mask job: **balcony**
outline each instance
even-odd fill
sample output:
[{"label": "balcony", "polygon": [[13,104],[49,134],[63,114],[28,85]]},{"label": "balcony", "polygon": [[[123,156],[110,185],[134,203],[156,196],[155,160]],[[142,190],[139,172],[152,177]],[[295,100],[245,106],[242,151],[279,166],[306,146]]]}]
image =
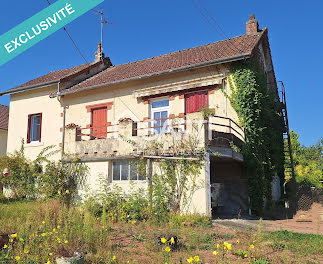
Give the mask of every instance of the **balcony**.
[{"label": "balcony", "polygon": [[124,119],[116,124],[108,125],[102,128],[94,127],[79,128],[74,126],[67,126],[64,147],[65,153],[73,154],[84,159],[92,159],[121,158],[146,155],[166,155],[171,156],[177,154],[182,154],[181,145],[184,141],[191,145],[190,150],[196,152],[202,151],[207,146],[212,151],[218,152],[225,157],[235,158],[242,161],[242,156],[233,151],[233,145],[241,149],[244,139],[244,130],[234,121],[227,117],[213,115],[205,119],[200,112],[196,112],[177,117],[173,117],[157,119],[150,119],[142,121],[134,121],[130,119]]}]

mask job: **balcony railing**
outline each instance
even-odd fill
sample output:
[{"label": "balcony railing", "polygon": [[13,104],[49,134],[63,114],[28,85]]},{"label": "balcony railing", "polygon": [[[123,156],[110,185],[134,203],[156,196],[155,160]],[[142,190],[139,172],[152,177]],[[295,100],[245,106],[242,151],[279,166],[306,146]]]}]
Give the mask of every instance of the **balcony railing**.
[{"label": "balcony railing", "polygon": [[202,116],[199,118],[191,118],[192,114],[188,114],[180,117],[172,117],[156,119],[148,119],[141,121],[126,121],[115,124],[107,124],[106,126],[98,127],[94,127],[78,128],[76,134],[76,141],[83,141],[97,139],[119,138],[120,134],[125,137],[135,137],[156,136],[167,133],[183,133],[187,132],[187,128],[195,125],[197,129],[204,125],[208,132],[209,140],[212,140],[212,132],[216,131],[217,132],[233,135],[242,141],[245,140],[244,129],[235,122],[235,121],[228,117],[213,115],[208,117],[205,121]]}]

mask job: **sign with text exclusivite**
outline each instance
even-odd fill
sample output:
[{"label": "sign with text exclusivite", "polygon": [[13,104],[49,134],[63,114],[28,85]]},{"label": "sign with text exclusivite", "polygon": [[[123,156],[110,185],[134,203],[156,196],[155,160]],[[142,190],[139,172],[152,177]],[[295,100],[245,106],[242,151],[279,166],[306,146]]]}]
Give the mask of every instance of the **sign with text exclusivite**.
[{"label": "sign with text exclusivite", "polygon": [[48,7],[4,34],[0,36],[0,66],[9,61],[21,53],[58,30],[64,26],[88,11],[104,1],[105,0],[59,0]]}]

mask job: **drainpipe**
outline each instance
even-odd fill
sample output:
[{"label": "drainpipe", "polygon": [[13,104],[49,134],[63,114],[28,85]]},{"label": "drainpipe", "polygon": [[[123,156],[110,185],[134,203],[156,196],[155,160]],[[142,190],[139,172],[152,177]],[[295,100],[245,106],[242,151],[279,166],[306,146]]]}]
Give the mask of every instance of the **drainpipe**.
[{"label": "drainpipe", "polygon": [[210,153],[206,153],[205,158],[205,186],[206,204],[206,210],[207,216],[211,217],[212,219],[212,213],[211,196],[211,185],[210,181],[211,177],[210,172]]},{"label": "drainpipe", "polygon": [[57,100],[58,100],[60,104],[63,109],[63,113],[62,130],[62,143],[61,160],[62,161],[64,156],[65,142],[65,130],[66,114],[66,107],[63,105],[62,100],[60,86],[60,82],[58,83],[57,92]]}]

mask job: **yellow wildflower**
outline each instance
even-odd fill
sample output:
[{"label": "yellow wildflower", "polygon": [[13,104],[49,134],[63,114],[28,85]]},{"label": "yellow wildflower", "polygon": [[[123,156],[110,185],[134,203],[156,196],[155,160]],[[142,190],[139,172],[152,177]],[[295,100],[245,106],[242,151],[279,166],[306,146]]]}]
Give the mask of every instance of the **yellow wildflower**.
[{"label": "yellow wildflower", "polygon": [[9,239],[9,243],[10,241],[12,244],[13,240],[14,239]]},{"label": "yellow wildflower", "polygon": [[24,249],[24,253],[27,254],[29,253],[29,250],[28,249]]},{"label": "yellow wildflower", "polygon": [[21,241],[19,242],[24,242],[24,239],[22,238],[18,239]]},{"label": "yellow wildflower", "polygon": [[166,247],[165,250],[166,252],[170,252],[171,251],[170,247]]},{"label": "yellow wildflower", "polygon": [[50,260],[49,260],[44,264],[51,264]]},{"label": "yellow wildflower", "polygon": [[195,256],[194,257],[194,261],[199,262],[200,260],[199,256],[197,255]]},{"label": "yellow wildflower", "polygon": [[69,194],[71,192],[68,190],[66,190],[66,194]]},{"label": "yellow wildflower", "polygon": [[16,238],[17,237],[17,233],[13,234],[11,234],[12,239],[13,238]]},{"label": "yellow wildflower", "polygon": [[43,221],[42,220],[42,224],[45,224],[47,222]]},{"label": "yellow wildflower", "polygon": [[68,240],[65,240],[64,243],[67,244],[68,242]]},{"label": "yellow wildflower", "polygon": [[15,256],[16,261],[17,260],[20,260],[20,256]]},{"label": "yellow wildflower", "polygon": [[60,229],[60,225],[59,226],[58,224],[57,229]]},{"label": "yellow wildflower", "polygon": [[215,257],[218,253],[216,250],[212,252],[212,253]]},{"label": "yellow wildflower", "polygon": [[224,249],[227,250],[231,250],[232,248],[232,244],[225,242],[222,244],[224,245]]},{"label": "yellow wildflower", "polygon": [[164,245],[167,241],[163,236],[161,239],[161,241]]},{"label": "yellow wildflower", "polygon": [[53,256],[53,253],[49,253],[49,256]]},{"label": "yellow wildflower", "polygon": [[112,260],[116,260],[116,256],[114,255],[112,258]]},{"label": "yellow wildflower", "polygon": [[5,244],[3,247],[5,249],[9,247]]},{"label": "yellow wildflower", "polygon": [[220,248],[220,244],[217,244],[216,247],[219,248]]},{"label": "yellow wildflower", "polygon": [[255,246],[252,244],[251,246],[250,244],[250,249],[254,249]]},{"label": "yellow wildflower", "polygon": [[175,244],[175,240],[174,237],[171,237],[170,242],[171,244]]},{"label": "yellow wildflower", "polygon": [[53,228],[53,232],[56,232],[56,228]]},{"label": "yellow wildflower", "polygon": [[194,260],[191,256],[188,260],[187,258],[187,262],[189,263],[193,263]]},{"label": "yellow wildflower", "polygon": [[240,240],[239,239],[235,242],[240,243]]},{"label": "yellow wildflower", "polygon": [[247,258],[247,254],[246,255],[245,253],[244,258]]},{"label": "yellow wildflower", "polygon": [[44,237],[48,234],[46,233],[42,233],[41,236]]}]

